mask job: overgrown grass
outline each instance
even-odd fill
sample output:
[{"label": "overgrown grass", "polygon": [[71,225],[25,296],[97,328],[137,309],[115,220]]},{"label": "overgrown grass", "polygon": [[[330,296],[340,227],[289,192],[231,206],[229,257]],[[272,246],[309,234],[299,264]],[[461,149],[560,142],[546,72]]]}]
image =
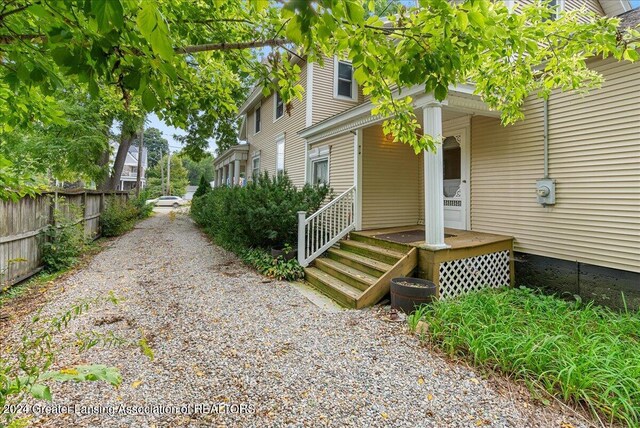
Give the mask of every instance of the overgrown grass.
[{"label": "overgrown grass", "polygon": [[640,312],[617,313],[609,309],[579,302],[570,302],[535,292],[529,289],[488,290],[467,295],[458,299],[435,302],[422,312],[423,318],[429,325],[429,333],[425,339],[450,355],[464,357],[476,365],[500,371],[524,381],[533,392],[541,388],[558,398],[570,403],[585,406],[598,417],[608,422],[619,421],[634,427],[640,425]]}]

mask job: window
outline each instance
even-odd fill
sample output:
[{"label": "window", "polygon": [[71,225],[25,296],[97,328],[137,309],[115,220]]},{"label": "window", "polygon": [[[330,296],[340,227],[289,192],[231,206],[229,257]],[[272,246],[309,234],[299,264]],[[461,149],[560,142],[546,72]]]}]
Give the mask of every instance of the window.
[{"label": "window", "polygon": [[285,150],[285,142],[284,135],[282,135],[276,138],[276,173],[280,173],[284,172]]},{"label": "window", "polygon": [[275,107],[274,109],[275,113],[274,121],[278,119],[283,116],[284,112],[284,104],[282,99],[279,93],[276,92],[274,99]]},{"label": "window", "polygon": [[328,158],[312,161],[312,185],[328,184]]},{"label": "window", "polygon": [[314,185],[327,184],[329,183],[329,155],[330,153],[329,146],[324,146],[315,148],[309,151],[310,173],[309,179],[309,183]]},{"label": "window", "polygon": [[261,108],[259,105],[255,110],[255,133],[256,133],[260,132],[261,128]]},{"label": "window", "polygon": [[552,14],[550,18],[551,20],[555,20],[559,18],[560,13],[564,8],[564,0],[550,0],[548,7],[555,10]]},{"label": "window", "polygon": [[357,99],[357,85],[354,80],[353,75],[353,68],[351,63],[346,61],[342,61],[335,59],[335,72],[334,81],[335,91],[334,95],[338,98],[347,98],[353,100]]},{"label": "window", "polygon": [[252,177],[255,179],[260,173],[260,155],[258,154],[253,157],[252,162]]}]

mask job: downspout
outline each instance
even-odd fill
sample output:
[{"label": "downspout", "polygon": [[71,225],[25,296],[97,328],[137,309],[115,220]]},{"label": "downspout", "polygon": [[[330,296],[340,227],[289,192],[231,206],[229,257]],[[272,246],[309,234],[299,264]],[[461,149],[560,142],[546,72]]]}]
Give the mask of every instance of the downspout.
[{"label": "downspout", "polygon": [[548,99],[544,99],[543,104],[543,122],[544,156],[544,179],[549,179],[549,106]]}]

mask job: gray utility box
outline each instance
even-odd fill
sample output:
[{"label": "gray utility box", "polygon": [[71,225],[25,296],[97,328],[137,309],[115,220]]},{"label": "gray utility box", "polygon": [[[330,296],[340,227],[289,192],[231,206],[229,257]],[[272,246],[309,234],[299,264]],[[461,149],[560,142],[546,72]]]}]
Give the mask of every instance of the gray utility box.
[{"label": "gray utility box", "polygon": [[536,188],[537,202],[544,206],[548,205],[552,205],[556,203],[555,193],[555,189],[556,179],[539,179],[536,183]]}]

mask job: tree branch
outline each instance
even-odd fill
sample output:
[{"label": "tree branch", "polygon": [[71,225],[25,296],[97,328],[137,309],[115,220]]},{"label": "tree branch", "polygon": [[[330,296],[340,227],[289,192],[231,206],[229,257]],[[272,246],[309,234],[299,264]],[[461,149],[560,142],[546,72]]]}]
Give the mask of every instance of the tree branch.
[{"label": "tree branch", "polygon": [[209,51],[218,51],[235,50],[271,46],[281,46],[289,42],[289,41],[283,38],[272,38],[272,39],[243,42],[228,43],[226,42],[210,44],[192,45],[178,48],[174,48],[176,53],[185,54]]},{"label": "tree branch", "polygon": [[5,18],[11,15],[22,11],[26,9],[31,6],[31,3],[29,3],[25,5],[8,11],[1,14],[0,15],[0,21],[1,21]]}]

